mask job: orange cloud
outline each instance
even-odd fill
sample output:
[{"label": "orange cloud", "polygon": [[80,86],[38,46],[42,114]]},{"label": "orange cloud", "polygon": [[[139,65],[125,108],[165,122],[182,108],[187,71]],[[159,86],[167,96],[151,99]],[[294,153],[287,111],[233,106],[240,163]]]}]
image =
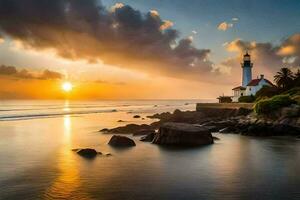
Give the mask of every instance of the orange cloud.
[{"label": "orange cloud", "polygon": [[26,69],[22,69],[18,70],[16,67],[12,66],[1,65],[0,68],[0,75],[5,76],[21,79],[45,79],[43,80],[52,79],[61,79],[64,77],[61,73],[53,71],[47,69],[40,73],[29,71]]},{"label": "orange cloud", "polygon": [[219,29],[217,30],[224,31],[225,31],[233,27],[233,24],[231,23],[223,22],[219,24],[217,28]]}]

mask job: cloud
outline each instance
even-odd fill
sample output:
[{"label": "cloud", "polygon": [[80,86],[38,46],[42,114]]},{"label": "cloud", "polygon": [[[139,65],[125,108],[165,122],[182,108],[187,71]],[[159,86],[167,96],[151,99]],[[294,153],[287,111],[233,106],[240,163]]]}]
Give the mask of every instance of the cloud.
[{"label": "cloud", "polygon": [[219,29],[217,30],[224,31],[225,31],[233,27],[233,24],[232,23],[228,23],[224,21],[225,22],[220,23],[217,28]]},{"label": "cloud", "polygon": [[236,74],[240,73],[240,63],[242,59],[242,56],[247,49],[250,52],[254,66],[254,71],[256,75],[265,74],[272,80],[274,75],[276,71],[283,67],[300,68],[300,33],[296,33],[285,39],[281,43],[277,45],[272,44],[267,42],[263,43],[254,41],[245,41],[241,39],[237,39],[232,41],[225,45],[226,50],[230,52],[237,52],[238,56],[224,60],[219,67],[222,68],[230,68],[232,74]]},{"label": "cloud", "polygon": [[115,10],[121,8],[125,6],[123,3],[117,3],[111,7],[111,12],[115,12]]},{"label": "cloud", "polygon": [[31,72],[25,69],[17,70],[17,68],[13,66],[0,65],[0,75],[5,76],[7,76],[22,79],[34,79],[49,80],[62,79],[63,77],[64,76],[60,73],[53,71],[47,70],[47,69],[45,70],[41,73],[37,73]]},{"label": "cloud", "polygon": [[231,19],[233,20],[231,21],[238,21],[239,19],[235,17]]},{"label": "cloud", "polygon": [[170,28],[175,24],[173,22],[168,20],[164,20],[162,25],[160,26],[160,30],[165,30]]},{"label": "cloud", "polygon": [[196,30],[192,30],[192,32],[195,36],[198,32]]},{"label": "cloud", "polygon": [[96,83],[101,84],[116,85],[125,85],[128,83],[124,82],[119,82],[121,81],[117,82],[114,82],[100,79],[100,80],[93,81]]},{"label": "cloud", "polygon": [[160,16],[158,11],[156,10],[150,10],[149,12],[152,17],[159,17]]},{"label": "cloud", "polygon": [[103,61],[103,63],[143,71],[149,73],[172,77],[197,80],[205,74],[212,75],[213,64],[209,59],[210,49],[201,49],[194,47],[192,42],[185,39],[179,38],[179,32],[172,28],[173,22],[161,19],[158,12],[153,10],[147,13],[143,13],[134,9],[130,6],[119,3],[108,9],[103,6],[99,1],[95,0],[84,1],[80,0],[58,0],[54,1],[42,0],[32,0],[28,1],[16,0],[0,0],[0,32],[14,40],[21,41],[26,48],[31,48],[38,51],[48,49],[55,50],[59,56],[73,60],[83,59],[93,62]]}]

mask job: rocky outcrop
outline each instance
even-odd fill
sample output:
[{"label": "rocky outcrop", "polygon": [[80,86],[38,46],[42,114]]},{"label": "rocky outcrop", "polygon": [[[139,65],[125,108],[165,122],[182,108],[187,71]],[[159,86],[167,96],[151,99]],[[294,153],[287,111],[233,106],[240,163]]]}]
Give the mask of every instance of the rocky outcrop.
[{"label": "rocky outcrop", "polygon": [[134,124],[128,124],[128,125],[115,128],[111,129],[103,129],[99,132],[107,133],[124,134],[138,134],[140,132],[146,132],[147,130],[152,131],[154,130],[152,126],[144,124],[140,125]]},{"label": "rocky outcrop", "polygon": [[131,139],[127,137],[118,135],[113,135],[108,144],[115,147],[129,147],[136,146],[135,142]]},{"label": "rocky outcrop", "polygon": [[[243,108],[212,108],[206,107],[208,108],[202,108],[201,110],[197,111],[187,111],[183,112],[179,110],[174,110],[173,114],[168,112],[159,114],[156,114],[152,116],[148,116],[148,118],[155,118],[160,119],[160,121],[152,123],[151,126],[155,128],[159,127],[163,124],[167,122],[187,123],[194,124],[199,124],[208,123],[214,121],[214,122],[221,121],[230,117],[243,116],[247,115],[253,111],[251,109]],[[214,127],[209,127],[212,128]],[[220,127],[215,127],[218,128]]]},{"label": "rocky outcrop", "polygon": [[159,132],[155,134],[153,141],[154,144],[165,145],[191,146],[195,146],[211,144],[213,143],[213,138],[209,130],[203,127],[198,127],[190,124],[178,123],[174,123],[171,122],[163,124],[159,129]]},{"label": "rocky outcrop", "polygon": [[300,135],[299,117],[289,118],[282,118],[277,120],[273,119],[263,118],[259,118],[256,116],[249,116],[245,117],[241,117],[237,118],[229,119],[233,123],[229,123],[230,125],[224,128],[219,131],[221,133],[233,133],[251,136],[296,136]]},{"label": "rocky outcrop", "polygon": [[77,150],[77,154],[83,157],[88,159],[92,159],[96,157],[98,154],[103,154],[100,152],[98,152],[94,149],[87,148],[85,149],[81,149]]}]

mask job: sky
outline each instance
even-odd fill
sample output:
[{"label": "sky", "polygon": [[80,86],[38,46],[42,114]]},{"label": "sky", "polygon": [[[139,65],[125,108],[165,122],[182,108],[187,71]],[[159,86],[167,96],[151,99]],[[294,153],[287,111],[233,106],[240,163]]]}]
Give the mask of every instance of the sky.
[{"label": "sky", "polygon": [[[249,50],[254,64],[253,77],[263,74],[272,82],[275,73],[283,66],[298,70],[300,63],[300,1],[296,0],[255,0],[185,0],[125,0],[121,1],[111,0],[57,0],[53,1],[41,0],[0,0],[0,99],[59,99],[64,98],[85,99],[211,99],[223,94],[230,95],[232,88],[241,84],[241,71],[240,62],[245,51]],[[67,94],[61,89],[61,85],[67,81],[71,82],[75,88]]]}]

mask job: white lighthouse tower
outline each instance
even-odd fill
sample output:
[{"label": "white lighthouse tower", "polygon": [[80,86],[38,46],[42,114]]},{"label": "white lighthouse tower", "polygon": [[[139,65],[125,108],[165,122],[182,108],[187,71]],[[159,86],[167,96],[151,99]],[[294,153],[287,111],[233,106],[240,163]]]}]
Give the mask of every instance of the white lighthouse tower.
[{"label": "white lighthouse tower", "polygon": [[241,63],[241,67],[243,68],[242,81],[242,87],[246,87],[248,84],[252,79],[252,71],[253,63],[251,63],[251,58],[247,51],[246,54],[244,56],[243,63]]}]

